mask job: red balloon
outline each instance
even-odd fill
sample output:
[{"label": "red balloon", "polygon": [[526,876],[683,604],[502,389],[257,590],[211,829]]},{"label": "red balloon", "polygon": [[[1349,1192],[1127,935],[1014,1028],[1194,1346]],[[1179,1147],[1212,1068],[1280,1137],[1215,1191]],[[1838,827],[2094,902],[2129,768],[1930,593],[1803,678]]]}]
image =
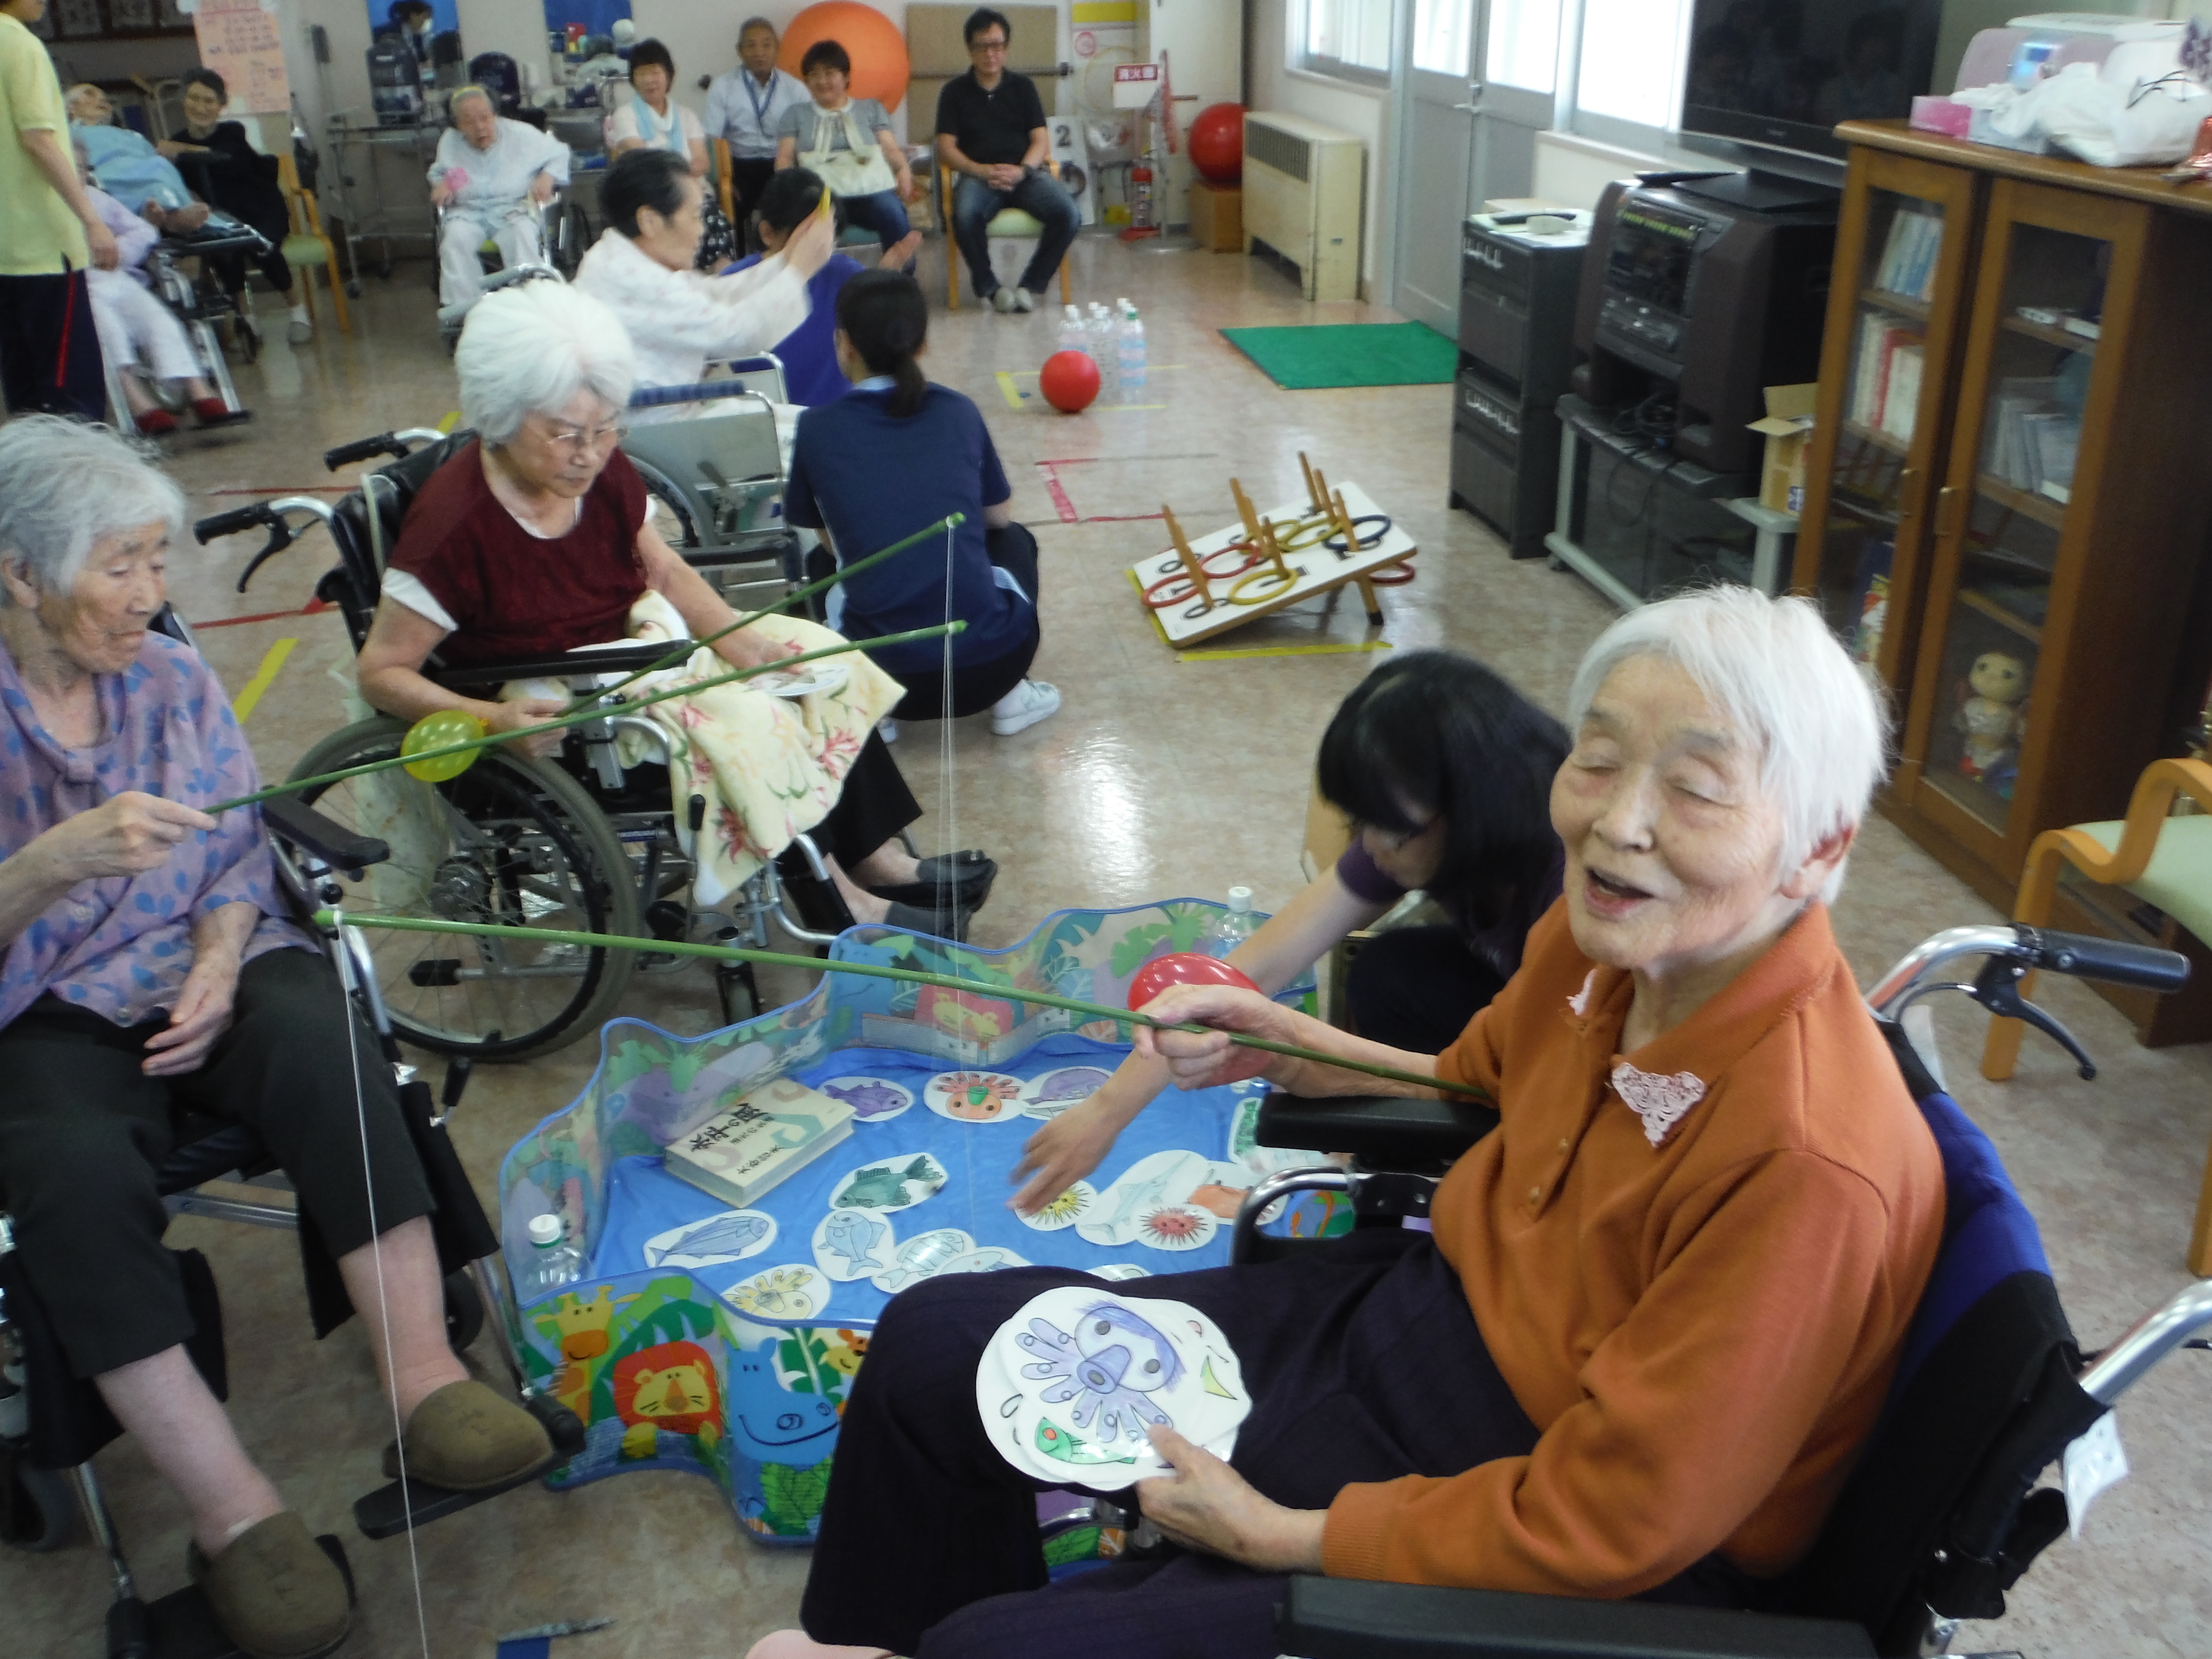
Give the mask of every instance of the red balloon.
[{"label": "red balloon", "polygon": [[1085,352],[1062,349],[1047,359],[1040,374],[1040,389],[1046,400],[1060,411],[1071,414],[1081,411],[1095,399],[1100,389],[1100,378],[1096,362]]},{"label": "red balloon", "polygon": [[1193,951],[1164,955],[1144,964],[1132,978],[1129,989],[1129,1006],[1133,1011],[1140,1009],[1173,985],[1225,985],[1258,992],[1260,988],[1249,976],[1226,961]]},{"label": "red balloon", "polygon": [[1187,137],[1188,153],[1194,167],[1206,180],[1221,185],[1237,184],[1242,179],[1243,106],[1225,102],[1207,106],[1191,124]]}]

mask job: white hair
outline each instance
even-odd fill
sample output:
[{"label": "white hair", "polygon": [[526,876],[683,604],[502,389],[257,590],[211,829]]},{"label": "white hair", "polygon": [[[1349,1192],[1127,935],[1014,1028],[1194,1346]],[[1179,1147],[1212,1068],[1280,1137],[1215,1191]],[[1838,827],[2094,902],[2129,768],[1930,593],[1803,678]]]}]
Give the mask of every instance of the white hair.
[{"label": "white hair", "polygon": [[499,104],[489,89],[480,85],[471,84],[459,88],[449,94],[447,106],[449,114],[466,100],[472,99],[482,99],[489,104],[496,116]]},{"label": "white hair", "polygon": [[[1602,686],[1616,668],[1635,657],[1656,657],[1682,668],[1711,702],[1748,735],[1759,757],[1761,791],[1778,810],[1784,824],[1779,869],[1794,869],[1828,836],[1858,825],[1886,769],[1889,719],[1883,702],[1808,599],[1770,598],[1753,588],[1724,585],[1691,592],[1627,612],[1601,634],[1579,665],[1569,695],[1568,726],[1578,731]],[[1840,862],[1819,896],[1831,904],[1842,887],[1844,868]]]},{"label": "white hair", "polygon": [[[41,592],[63,593],[70,587],[91,550],[101,540],[160,520],[173,538],[180,532],[185,514],[185,498],[177,485],[149,461],[151,451],[105,426],[84,425],[51,414],[15,417],[0,429],[0,561],[21,560]],[[0,588],[0,607],[11,603]]]},{"label": "white hair", "polygon": [[487,295],[469,313],[454,356],[464,420],[492,447],[511,442],[532,413],[557,414],[584,390],[620,410],[627,404],[635,379],[634,347],[621,321],[604,302],[560,281],[525,281]]}]

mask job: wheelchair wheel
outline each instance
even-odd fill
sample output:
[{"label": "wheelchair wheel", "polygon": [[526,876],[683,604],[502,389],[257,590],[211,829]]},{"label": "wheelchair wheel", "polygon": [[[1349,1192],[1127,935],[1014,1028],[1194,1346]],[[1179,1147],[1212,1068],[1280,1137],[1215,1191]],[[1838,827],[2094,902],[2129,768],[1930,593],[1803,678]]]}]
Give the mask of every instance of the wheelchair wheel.
[{"label": "wheelchair wheel", "polygon": [[81,1514],[70,1480],[65,1473],[33,1468],[25,1462],[15,1443],[0,1439],[0,1538],[11,1547],[31,1553],[50,1553],[69,1545],[78,1533]]},{"label": "wheelchair wheel", "polygon": [[449,1346],[457,1355],[466,1350],[482,1332],[486,1312],[473,1277],[464,1268],[447,1274],[443,1280],[445,1317]]},{"label": "wheelchair wheel", "polygon": [[[344,883],[346,905],[367,912],[643,937],[638,896],[623,844],[582,786],[557,768],[495,745],[459,777],[438,785],[422,784],[398,769],[301,792],[301,799],[347,827],[386,841],[392,857]],[[423,1048],[504,1061],[550,1051],[596,1030],[611,1013],[630,976],[635,957],[625,950],[368,930],[380,993],[395,1035]],[[337,732],[307,751],[291,775],[306,777],[397,755],[406,726],[380,717]]]}]

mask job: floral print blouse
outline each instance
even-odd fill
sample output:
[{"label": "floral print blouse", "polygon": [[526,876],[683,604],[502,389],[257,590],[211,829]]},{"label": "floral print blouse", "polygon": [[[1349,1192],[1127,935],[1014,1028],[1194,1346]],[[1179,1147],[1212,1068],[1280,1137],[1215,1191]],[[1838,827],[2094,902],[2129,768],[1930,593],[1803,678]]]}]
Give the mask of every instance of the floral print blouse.
[{"label": "floral print blouse", "polygon": [[[263,913],[243,954],[247,961],[273,948],[315,948],[306,934],[283,918],[285,902],[257,808],[223,813],[216,830],[183,842],[163,865],[132,878],[95,878],[78,884],[5,945],[0,961],[0,1028],[48,993],[128,1028],[172,1007],[192,963],[192,922],[228,902],[248,902]],[[66,749],[40,725],[9,653],[0,645],[0,860],[15,855],[44,831],[132,789],[200,808],[258,788],[257,769],[218,681],[192,650],[149,631],[132,667],[94,681],[105,738],[93,747]]]}]

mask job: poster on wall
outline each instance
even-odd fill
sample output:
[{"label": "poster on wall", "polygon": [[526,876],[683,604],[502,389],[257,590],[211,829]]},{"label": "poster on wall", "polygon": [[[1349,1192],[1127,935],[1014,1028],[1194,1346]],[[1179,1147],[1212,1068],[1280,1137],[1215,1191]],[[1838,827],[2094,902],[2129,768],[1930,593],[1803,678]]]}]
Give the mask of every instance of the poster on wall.
[{"label": "poster on wall", "polygon": [[289,112],[291,100],[283,59],[280,21],[273,0],[200,0],[191,12],[201,64],[222,75],[230,92],[232,108],[256,113]]}]

